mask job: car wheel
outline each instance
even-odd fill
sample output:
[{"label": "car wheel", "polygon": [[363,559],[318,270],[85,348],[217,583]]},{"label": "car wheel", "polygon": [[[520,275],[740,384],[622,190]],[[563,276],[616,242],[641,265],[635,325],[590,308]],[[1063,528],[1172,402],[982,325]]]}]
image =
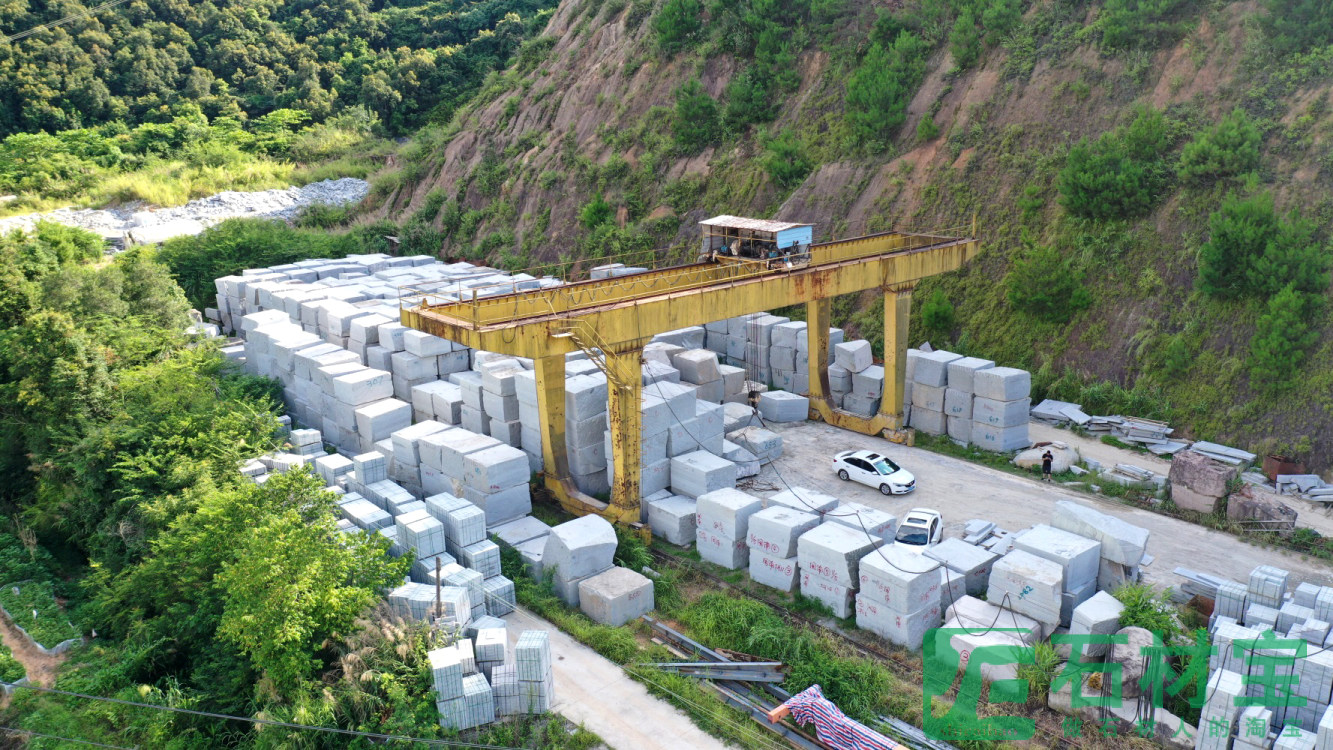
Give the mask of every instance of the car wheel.
[{"label": "car wheel", "polygon": [[850,478],[848,473],[845,469],[838,471],[838,477],[843,481],[849,481]]},{"label": "car wheel", "polygon": [[884,495],[889,496],[893,494],[890,485],[886,484],[881,484],[879,488],[880,492]]}]

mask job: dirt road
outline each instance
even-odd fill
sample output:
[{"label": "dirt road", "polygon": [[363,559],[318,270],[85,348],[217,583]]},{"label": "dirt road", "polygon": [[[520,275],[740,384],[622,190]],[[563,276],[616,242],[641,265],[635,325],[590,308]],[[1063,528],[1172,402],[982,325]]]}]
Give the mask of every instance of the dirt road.
[{"label": "dirt road", "polygon": [[[31,683],[38,686],[49,687],[54,686],[57,666],[65,659],[64,655],[53,655],[42,652],[24,632],[15,625],[4,610],[0,608],[0,639],[10,650],[14,657],[25,669],[26,676]],[[4,695],[0,700],[0,709],[8,704],[9,697]]]},{"label": "dirt road", "polygon": [[[1178,565],[1244,582],[1253,568],[1266,563],[1292,571],[1294,582],[1307,581],[1320,585],[1333,585],[1333,565],[1281,550],[1260,547],[1224,533],[1210,530],[1194,524],[1100,498],[916,448],[895,445],[877,437],[861,435],[814,422],[769,425],[784,438],[784,454],[774,465],[766,466],[759,479],[785,490],[786,484],[813,488],[901,516],[915,506],[939,509],[946,522],[946,536],[958,536],[967,520],[980,517],[1011,531],[1050,520],[1056,500],[1072,500],[1112,514],[1151,531],[1148,550],[1155,560],[1142,570],[1145,579],[1155,585],[1178,587],[1183,581],[1171,571]],[[838,451],[857,448],[875,449],[916,474],[918,489],[908,496],[887,497],[864,485],[840,482],[831,470],[831,456]]]},{"label": "dirt road", "polygon": [[631,679],[621,667],[606,659],[529,611],[520,608],[506,617],[511,650],[522,631],[532,629],[546,630],[550,633],[555,689],[553,710],[599,736],[610,748],[642,750],[692,748],[707,750],[723,750],[726,745],[695,726],[687,715],[662,700],[650,695],[642,684]]}]

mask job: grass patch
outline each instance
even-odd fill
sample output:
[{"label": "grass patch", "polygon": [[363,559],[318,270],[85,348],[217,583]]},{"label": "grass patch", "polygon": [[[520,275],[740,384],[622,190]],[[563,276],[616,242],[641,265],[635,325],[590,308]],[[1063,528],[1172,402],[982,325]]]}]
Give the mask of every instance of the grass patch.
[{"label": "grass patch", "polygon": [[0,590],[0,604],[10,615],[11,619],[39,644],[50,649],[65,640],[82,637],[81,631],[71,623],[68,615],[57,605],[51,583],[28,581],[4,585]]},{"label": "grass patch", "polygon": [[174,160],[157,162],[137,171],[109,176],[88,194],[87,205],[101,205],[139,201],[158,206],[176,206],[226,190],[252,191],[286,187],[292,184],[293,164],[260,156],[248,155],[233,163],[218,165],[196,165]]}]

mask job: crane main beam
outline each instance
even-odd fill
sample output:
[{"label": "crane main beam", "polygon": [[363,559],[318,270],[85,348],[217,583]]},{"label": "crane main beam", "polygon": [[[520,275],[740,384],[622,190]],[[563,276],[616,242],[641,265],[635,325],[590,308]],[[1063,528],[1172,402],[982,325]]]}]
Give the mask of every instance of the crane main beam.
[{"label": "crane main beam", "polygon": [[[526,291],[515,288],[486,288],[438,293],[428,289],[406,289],[400,300],[402,324],[477,349],[534,359],[546,481],[568,510],[581,514],[595,512],[622,523],[640,523],[640,441],[641,357],[643,345],[658,333],[798,304],[807,305],[811,416],[867,435],[901,430],[910,294],[918,280],[959,268],[979,251],[978,240],[933,234],[890,233],[812,245],[808,267],[771,269],[762,263],[722,260]],[[868,418],[840,410],[829,400],[828,337],[831,298],[872,289],[883,290],[885,303],[885,386],[878,414]],[[570,479],[564,436],[564,355],[587,350],[608,378],[608,406],[613,455],[607,458],[614,478],[609,505],[579,492]]]}]

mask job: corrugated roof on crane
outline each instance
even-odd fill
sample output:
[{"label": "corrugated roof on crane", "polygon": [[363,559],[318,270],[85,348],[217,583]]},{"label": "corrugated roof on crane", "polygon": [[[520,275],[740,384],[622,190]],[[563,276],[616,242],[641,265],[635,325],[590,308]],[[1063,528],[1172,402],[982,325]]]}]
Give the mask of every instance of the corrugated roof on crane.
[{"label": "corrugated roof on crane", "polygon": [[728,215],[720,215],[700,222],[703,226],[719,226],[723,227],[775,233],[795,228],[813,226],[812,224],[787,222],[740,217]]}]

